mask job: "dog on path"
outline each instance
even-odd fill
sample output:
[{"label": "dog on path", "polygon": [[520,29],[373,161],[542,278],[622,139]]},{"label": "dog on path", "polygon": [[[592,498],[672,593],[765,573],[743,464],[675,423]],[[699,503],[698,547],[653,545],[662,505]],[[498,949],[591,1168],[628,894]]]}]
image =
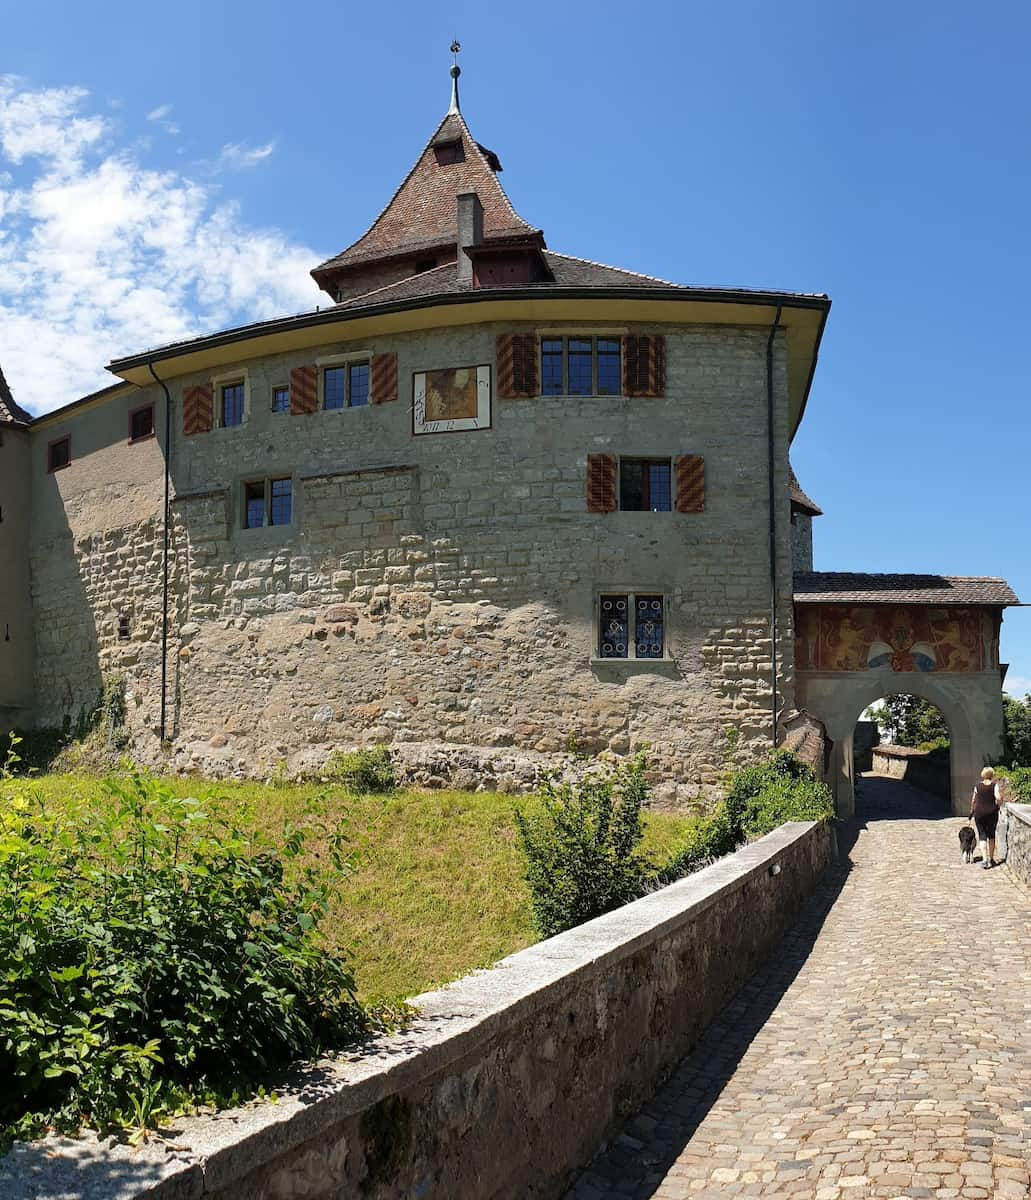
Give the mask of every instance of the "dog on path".
[{"label": "dog on path", "polygon": [[966,825],[958,831],[958,836],[960,844],[962,859],[965,864],[969,864],[973,862],[974,851],[977,844],[977,836],[973,826]]}]

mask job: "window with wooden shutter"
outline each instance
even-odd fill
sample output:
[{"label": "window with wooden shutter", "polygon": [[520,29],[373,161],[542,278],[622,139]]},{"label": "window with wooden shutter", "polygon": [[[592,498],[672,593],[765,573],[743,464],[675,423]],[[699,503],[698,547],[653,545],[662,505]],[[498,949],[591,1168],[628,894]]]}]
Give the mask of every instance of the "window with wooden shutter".
[{"label": "window with wooden shutter", "polygon": [[213,389],[211,385],[197,385],[185,389],[183,393],[183,434],[187,436],[210,432],[213,425]]},{"label": "window with wooden shutter", "polygon": [[679,456],[675,462],[676,492],[676,511],[680,513],[701,513],[705,511],[705,478],[703,457],[695,455]]},{"label": "window with wooden shutter", "polygon": [[497,373],[497,393],[500,399],[534,398],[539,395],[538,372],[538,339],[535,333],[499,334],[496,341]]},{"label": "window with wooden shutter", "polygon": [[371,380],[370,387],[370,402],[374,405],[395,401],[397,397],[397,357],[394,352],[372,355],[370,371]]},{"label": "window with wooden shutter", "polygon": [[292,368],[290,375],[290,413],[296,415],[307,415],[315,412],[317,407],[317,368],[313,366]]},{"label": "window with wooden shutter", "polygon": [[616,457],[610,454],[589,454],[587,458],[587,512],[604,513],[616,511],[617,505],[616,472]]},{"label": "window with wooden shutter", "polygon": [[627,397],[663,397],[665,393],[665,338],[661,335],[625,335],[623,339],[623,391]]}]

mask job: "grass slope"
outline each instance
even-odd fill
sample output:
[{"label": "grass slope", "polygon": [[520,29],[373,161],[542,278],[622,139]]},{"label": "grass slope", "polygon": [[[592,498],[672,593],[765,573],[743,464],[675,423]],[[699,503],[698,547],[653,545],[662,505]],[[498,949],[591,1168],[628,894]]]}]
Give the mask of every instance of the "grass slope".
[{"label": "grass slope", "polygon": [[[356,796],[334,785],[273,785],[176,779],[167,781],[178,796],[196,796],[227,820],[276,840],[286,821],[300,826],[311,809],[345,826],[359,860],[324,931],[329,942],[351,954],[362,997],[406,998],[489,964],[535,941],[513,812],[516,803],[530,808],[534,800],[491,793],[404,790],[385,796]],[[668,814],[646,814],[645,852],[663,861],[687,844],[694,821]],[[75,794],[98,798],[104,796],[101,780],[85,775],[51,775],[38,778],[31,784],[51,803],[59,804]]]}]

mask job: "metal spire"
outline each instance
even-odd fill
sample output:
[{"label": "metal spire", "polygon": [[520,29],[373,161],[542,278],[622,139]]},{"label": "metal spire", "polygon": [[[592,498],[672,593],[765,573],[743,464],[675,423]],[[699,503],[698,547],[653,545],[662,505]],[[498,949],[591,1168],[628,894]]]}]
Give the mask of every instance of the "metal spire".
[{"label": "metal spire", "polygon": [[461,49],[461,45],[456,38],[451,44],[450,49],[454,57],[450,73],[452,81],[451,100],[447,115],[460,114],[460,108],[458,90],[458,80],[462,70],[458,65],[457,56]]}]

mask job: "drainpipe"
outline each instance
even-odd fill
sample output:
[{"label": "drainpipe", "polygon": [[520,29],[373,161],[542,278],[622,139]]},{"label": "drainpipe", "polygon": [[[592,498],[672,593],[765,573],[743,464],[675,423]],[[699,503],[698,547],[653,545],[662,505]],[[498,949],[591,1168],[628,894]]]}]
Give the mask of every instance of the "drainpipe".
[{"label": "drainpipe", "polygon": [[766,351],[767,433],[769,529],[770,611],[771,650],[770,655],[771,705],[771,740],[773,748],[777,746],[777,720],[778,698],[777,662],[778,611],[777,594],[777,545],[775,475],[774,391],[773,368],[773,357],[774,341],[782,313],[782,306],[778,304],[774,320],[769,332]]},{"label": "drainpipe", "polygon": [[166,383],[157,376],[152,361],[147,361],[150,373],[163,390],[165,399],[164,501],[163,530],[161,666],[160,728],[160,740],[163,744],[167,739],[167,677],[169,593],[170,508],[171,413],[171,399]]}]

